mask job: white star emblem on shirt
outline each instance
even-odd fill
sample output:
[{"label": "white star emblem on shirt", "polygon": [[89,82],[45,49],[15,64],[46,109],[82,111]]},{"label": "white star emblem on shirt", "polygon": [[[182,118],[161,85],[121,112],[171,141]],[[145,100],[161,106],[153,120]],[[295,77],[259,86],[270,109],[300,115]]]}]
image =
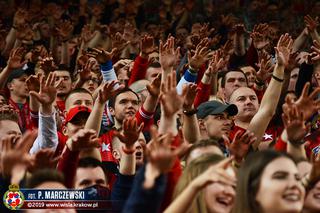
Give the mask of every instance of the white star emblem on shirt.
[{"label": "white star emblem on shirt", "polygon": [[103,143],[102,146],[102,152],[105,151],[107,152],[110,151],[110,144],[107,144]]},{"label": "white star emblem on shirt", "polygon": [[269,140],[267,139],[273,140],[272,134],[269,134],[265,133],[263,137],[264,139],[265,140]]}]

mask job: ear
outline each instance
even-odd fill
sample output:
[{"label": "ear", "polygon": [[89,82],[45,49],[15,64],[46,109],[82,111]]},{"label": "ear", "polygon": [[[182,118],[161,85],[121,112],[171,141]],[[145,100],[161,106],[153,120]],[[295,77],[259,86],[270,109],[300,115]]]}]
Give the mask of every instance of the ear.
[{"label": "ear", "polygon": [[203,119],[198,119],[198,122],[200,131],[206,131],[206,127],[205,122]]},{"label": "ear", "polygon": [[68,131],[66,125],[69,125],[67,124],[64,126],[62,127],[62,131],[63,135],[67,136],[68,135]]},{"label": "ear", "polygon": [[8,91],[12,91],[12,85],[13,87],[12,82],[8,82],[10,83],[7,83],[7,88],[10,90]]},{"label": "ear", "polygon": [[112,152],[112,156],[117,160],[120,161],[121,157],[121,156],[120,152],[116,149],[115,148]]},{"label": "ear", "polygon": [[115,112],[114,108],[110,107],[109,106],[109,111],[112,116],[114,117],[115,116]]}]

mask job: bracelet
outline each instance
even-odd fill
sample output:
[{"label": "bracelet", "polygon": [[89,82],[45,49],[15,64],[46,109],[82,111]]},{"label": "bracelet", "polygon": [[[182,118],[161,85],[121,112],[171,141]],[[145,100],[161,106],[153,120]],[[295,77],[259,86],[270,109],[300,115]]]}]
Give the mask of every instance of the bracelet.
[{"label": "bracelet", "polygon": [[272,74],[272,78],[277,81],[281,83],[285,80],[283,79],[281,79],[273,75]]},{"label": "bracelet", "polygon": [[197,70],[193,68],[189,65],[189,67],[188,68],[191,73],[197,73]]},{"label": "bracelet", "polygon": [[135,153],[135,149],[131,150],[125,148],[125,146],[122,146],[122,150],[125,154],[130,155]]}]

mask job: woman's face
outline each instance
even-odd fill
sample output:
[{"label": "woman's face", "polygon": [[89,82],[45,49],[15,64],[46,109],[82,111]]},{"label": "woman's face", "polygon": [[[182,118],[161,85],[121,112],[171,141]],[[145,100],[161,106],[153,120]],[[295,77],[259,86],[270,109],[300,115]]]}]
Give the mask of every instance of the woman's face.
[{"label": "woman's face", "polygon": [[307,195],[305,200],[304,209],[309,210],[313,212],[320,212],[320,181],[318,181],[316,185],[311,189]]},{"label": "woman's face", "polygon": [[[204,197],[208,213],[230,213],[232,210],[234,204],[235,196],[235,186],[230,185],[226,185],[222,183],[217,182],[209,185],[204,189]],[[228,173],[235,177],[235,175],[234,171],[230,168],[228,168]]]},{"label": "woman's face", "polygon": [[290,213],[301,212],[303,205],[304,198],[305,194],[305,190],[300,181],[300,176],[297,167],[291,159],[285,157],[281,157],[274,160],[266,166],[261,177],[260,184],[256,197],[256,200],[260,205],[262,212],[286,212]]}]

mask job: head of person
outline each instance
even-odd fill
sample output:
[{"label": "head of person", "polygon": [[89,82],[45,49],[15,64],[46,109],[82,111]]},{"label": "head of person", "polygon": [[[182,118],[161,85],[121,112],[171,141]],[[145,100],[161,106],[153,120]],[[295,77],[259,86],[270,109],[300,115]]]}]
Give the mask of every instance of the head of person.
[{"label": "head of person", "polygon": [[238,172],[237,181],[236,204],[235,202],[234,212],[237,213],[244,212],[248,213],[277,212],[299,213],[302,209],[305,195],[305,190],[300,181],[300,177],[298,169],[294,160],[284,153],[277,152],[272,150],[264,150],[262,151],[253,153],[247,157]]},{"label": "head of person", "polygon": [[7,98],[6,97],[4,93],[0,93],[0,107],[4,105],[8,104]]},{"label": "head of person", "polygon": [[129,85],[128,84],[129,78],[128,72],[129,74],[130,65],[128,66],[124,66],[126,67],[120,68],[117,72],[117,76],[119,83],[125,86]]},{"label": "head of person", "polygon": [[254,90],[248,87],[239,87],[231,94],[230,99],[229,98],[231,104],[235,104],[236,105],[238,109],[238,113],[235,117],[236,120],[239,120],[243,122],[250,122],[253,117],[257,112],[259,108],[259,105],[258,98]]},{"label": "head of person", "polygon": [[162,72],[162,70],[161,66],[159,62],[153,62],[155,63],[151,63],[147,69],[146,76],[145,78],[150,82],[152,82],[152,80],[158,76],[158,74]]},{"label": "head of person", "polygon": [[309,189],[307,191],[305,200],[303,209],[304,209],[305,212],[320,212],[320,180],[315,183],[313,183]]},{"label": "head of person", "polygon": [[218,139],[222,138],[222,135],[229,135],[231,129],[233,124],[232,116],[235,116],[238,112],[236,105],[232,104],[230,105],[222,103],[218,101],[209,101],[201,104],[198,108],[197,116],[201,133],[205,137],[210,138],[214,138]]},{"label": "head of person", "polygon": [[81,129],[83,129],[88,118],[91,112],[91,109],[87,107],[83,106],[76,106],[72,108],[67,112],[65,120],[65,125],[64,125],[62,130],[64,135],[68,136],[69,138],[71,137]]},{"label": "head of person", "polygon": [[[35,172],[28,178],[27,177],[26,186],[28,188],[38,190],[52,190],[56,189],[61,190],[67,190],[67,188],[64,184],[64,178],[63,174],[53,169],[43,169]],[[64,210],[59,210],[59,212],[64,213],[74,213],[77,211],[74,209],[66,209]],[[24,212],[29,213],[38,212],[38,210],[32,209],[28,209]],[[48,213],[52,212],[52,209],[42,209],[41,212]]]},{"label": "head of person", "polygon": [[55,76],[56,74],[55,81],[56,83],[60,81],[60,80],[62,81],[58,87],[57,88],[57,96],[60,97],[65,97],[69,94],[72,89],[72,80],[71,75],[69,71],[64,69],[54,70]]},{"label": "head of person", "polygon": [[297,79],[298,81],[299,72],[299,68],[295,68],[291,71],[290,78],[288,89],[290,91],[295,91],[296,85]]},{"label": "head of person", "polygon": [[186,161],[187,166],[188,165],[194,160],[204,155],[211,154],[219,155],[223,156],[223,152],[219,145],[218,141],[214,139],[204,139],[192,144],[192,145],[188,151],[188,152],[185,157]]},{"label": "head of person", "polygon": [[[146,146],[146,141],[144,136],[143,133],[140,133],[138,140],[137,140],[134,145],[136,152],[135,150],[136,162],[136,166],[142,166],[144,163],[144,148],[142,148]],[[118,162],[120,162],[123,154],[123,152],[122,148],[123,144],[118,138],[114,138],[112,142],[112,155],[114,159]]]},{"label": "head of person", "polygon": [[132,90],[126,87],[127,88],[122,89],[109,100],[109,108],[111,115],[116,119],[114,120],[121,124],[125,118],[129,118],[134,117],[139,108],[140,104],[139,96]]},{"label": "head of person", "polygon": [[146,86],[151,83],[147,80],[144,79],[142,80],[137,81],[132,84],[131,84],[129,88],[133,90],[133,91],[139,95],[139,99],[141,100],[141,103],[145,103],[144,102],[149,93]]},{"label": "head of person", "polygon": [[90,187],[97,185],[104,187],[108,187],[108,183],[106,173],[105,175],[105,170],[102,164],[99,160],[90,157],[86,157],[79,160],[76,172],[74,189],[82,189]]},{"label": "head of person", "polygon": [[248,82],[248,87],[252,88],[254,85],[256,78],[256,70],[251,66],[247,66],[239,68],[244,72],[247,78]]},{"label": "head of person", "polygon": [[15,111],[11,110],[2,110],[0,113],[0,137],[1,139],[5,137],[10,135],[21,136],[22,133],[18,123],[19,117],[19,116]]},{"label": "head of person", "polygon": [[28,97],[29,93],[26,82],[27,77],[28,77],[24,70],[22,69],[15,69],[17,70],[13,70],[10,74],[7,81],[7,87],[10,93],[10,97],[15,100],[16,99],[25,99]]},{"label": "head of person", "polygon": [[81,88],[83,88],[90,92],[92,95],[98,87],[101,81],[100,80],[100,76],[95,72],[90,72],[90,78],[84,82]]},{"label": "head of person", "polygon": [[[197,213],[215,212],[220,213],[230,213],[233,207],[235,198],[235,186],[228,185],[216,182],[210,184],[204,188],[190,205],[190,212]],[[191,162],[185,169],[182,175],[179,180],[174,192],[174,198],[181,194],[184,189],[198,176],[205,172],[209,167],[215,165],[225,158],[221,155],[209,154],[211,155],[205,155],[198,158]],[[228,168],[231,174],[235,175],[235,174],[232,168]]]},{"label": "head of person", "polygon": [[84,106],[90,108],[88,109],[92,109],[93,105],[93,98],[91,93],[87,90],[83,88],[78,88],[73,90],[68,94],[68,95],[65,100],[65,105],[66,113],[72,108],[78,106]]},{"label": "head of person", "polygon": [[227,101],[229,101],[230,96],[233,92],[236,89],[240,87],[246,87],[248,86],[248,82],[247,78],[245,74],[242,70],[233,70],[226,72],[224,76],[222,77],[221,82],[221,88],[223,89],[226,102]]}]

